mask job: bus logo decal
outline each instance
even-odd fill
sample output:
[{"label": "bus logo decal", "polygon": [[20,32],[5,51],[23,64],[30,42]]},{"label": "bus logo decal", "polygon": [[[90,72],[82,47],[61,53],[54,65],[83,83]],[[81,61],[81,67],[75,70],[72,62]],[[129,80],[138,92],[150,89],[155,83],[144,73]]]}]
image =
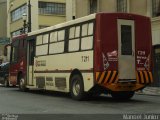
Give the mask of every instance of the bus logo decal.
[{"label": "bus logo decal", "polygon": [[114,62],[118,61],[118,57],[116,56],[118,56],[118,52],[115,50],[107,53],[108,61],[113,62]]},{"label": "bus logo decal", "polygon": [[102,53],[103,61],[104,70],[107,70],[109,66],[109,63],[106,57],[105,57],[104,53]]},{"label": "bus logo decal", "polygon": [[116,50],[115,50],[111,52],[108,52],[107,55],[109,57],[117,57],[118,54]]},{"label": "bus logo decal", "polygon": [[39,62],[37,59],[35,63],[36,67],[42,66],[46,66],[46,60],[40,60]]}]

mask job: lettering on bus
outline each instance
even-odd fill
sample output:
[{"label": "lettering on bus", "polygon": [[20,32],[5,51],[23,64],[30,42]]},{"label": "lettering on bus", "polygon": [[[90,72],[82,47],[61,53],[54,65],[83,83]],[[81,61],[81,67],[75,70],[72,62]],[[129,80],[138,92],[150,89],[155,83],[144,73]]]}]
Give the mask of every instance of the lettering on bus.
[{"label": "lettering on bus", "polygon": [[82,62],[89,62],[89,56],[82,56],[81,59],[82,57]]},{"label": "lettering on bus", "polygon": [[46,60],[40,60],[39,62],[37,59],[35,63],[36,67],[45,66],[46,66]]},{"label": "lettering on bus", "polygon": [[150,57],[150,53],[149,55],[145,52],[147,51],[142,50],[138,50],[140,51],[137,51],[137,63],[138,67],[137,65],[137,70],[146,70],[144,69],[149,70],[149,65]]},{"label": "lettering on bus", "polygon": [[138,51],[137,54],[138,52],[137,57],[137,64],[141,65],[144,64],[144,60],[148,59],[147,58],[146,53],[145,51]]}]

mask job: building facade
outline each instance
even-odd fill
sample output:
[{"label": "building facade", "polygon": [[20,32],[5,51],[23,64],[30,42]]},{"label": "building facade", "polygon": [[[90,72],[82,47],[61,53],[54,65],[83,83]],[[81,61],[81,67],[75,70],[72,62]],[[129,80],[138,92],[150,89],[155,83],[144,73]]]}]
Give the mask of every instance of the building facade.
[{"label": "building facade", "polygon": [[4,48],[5,44],[9,43],[8,42],[7,33],[7,1],[5,0],[0,0],[0,19],[1,17],[0,22],[0,65],[1,63],[6,61],[6,59],[3,54],[4,52]]},{"label": "building facade", "polygon": [[[7,36],[11,38],[14,36],[21,34],[23,31],[24,33],[24,26],[25,28],[25,32],[28,32],[28,28],[29,24],[31,27],[31,31],[32,31],[50,26],[66,21],[66,4],[65,0],[7,0],[8,16],[7,28],[8,28],[7,32]],[[24,19],[23,18],[24,15],[26,18],[26,20]],[[31,6],[29,9],[29,5],[31,5]],[[29,19],[31,19],[31,20],[29,23]],[[30,12],[29,10],[30,8]],[[29,16],[30,14],[30,18]]]},{"label": "building facade", "polygon": [[93,13],[100,12],[124,12],[140,14],[141,15],[152,16],[152,0],[120,0],[69,0],[72,1],[74,5],[71,6],[77,6],[74,8],[76,8],[74,12],[76,17],[77,18],[88,15]]},{"label": "building facade", "polygon": [[[76,18],[82,17],[93,13],[100,12],[122,12],[138,14],[150,17],[151,18],[152,26],[152,42],[153,46],[154,64],[154,78],[155,82],[154,82],[153,86],[157,86],[160,87],[160,0],[69,0],[72,1],[72,4],[70,3],[70,8],[69,6],[72,15],[69,16],[71,17],[67,20],[74,18],[70,16],[74,16]],[[77,9],[75,9],[71,8],[72,6]]]},{"label": "building facade", "polygon": [[[6,0],[0,0],[0,17],[1,15],[0,23],[0,27],[1,25],[0,30],[0,37],[6,37],[7,33],[7,21],[6,23],[7,19],[7,4]],[[3,16],[3,17],[2,18],[2,16]]]}]

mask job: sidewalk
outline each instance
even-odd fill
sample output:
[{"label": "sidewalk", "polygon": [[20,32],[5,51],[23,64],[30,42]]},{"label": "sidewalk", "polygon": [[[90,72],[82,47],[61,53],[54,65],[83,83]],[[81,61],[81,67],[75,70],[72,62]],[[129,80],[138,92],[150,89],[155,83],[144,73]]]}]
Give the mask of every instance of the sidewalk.
[{"label": "sidewalk", "polygon": [[145,88],[141,91],[136,92],[137,94],[141,94],[152,95],[160,96],[160,87],[147,87]]}]

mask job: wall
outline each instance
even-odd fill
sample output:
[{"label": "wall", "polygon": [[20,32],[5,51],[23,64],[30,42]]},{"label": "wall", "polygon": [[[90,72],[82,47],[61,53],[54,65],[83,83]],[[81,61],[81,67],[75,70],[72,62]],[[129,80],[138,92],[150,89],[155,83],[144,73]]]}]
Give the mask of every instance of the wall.
[{"label": "wall", "polygon": [[129,6],[129,11],[130,13],[134,13],[147,16],[147,1],[145,0],[130,0],[129,2],[130,8]]},{"label": "wall", "polygon": [[6,37],[7,35],[7,5],[6,0],[0,0],[0,19],[1,17],[0,22],[0,37]]},{"label": "wall", "polygon": [[116,12],[116,0],[100,0],[99,3],[99,11],[102,12]]},{"label": "wall", "polygon": [[[32,31],[38,30],[39,28],[39,26],[50,26],[63,22],[67,21],[66,20],[66,16],[65,15],[61,16],[63,15],[58,16],[60,15],[40,15],[38,9],[38,1],[50,2],[65,3],[66,0],[30,0],[31,4],[31,25]],[[8,28],[7,32],[7,36],[10,37],[10,33],[11,33],[22,28],[24,23],[23,20],[24,19],[20,19],[16,21],[12,22],[10,21],[11,17],[10,19],[10,14],[8,14],[8,23],[7,28]],[[25,4],[27,4],[28,0],[8,0],[7,9],[8,7],[8,13],[9,13],[19,7]],[[13,6],[10,4],[13,3]],[[28,9],[27,12],[28,14]]]},{"label": "wall", "polygon": [[89,13],[89,1],[87,0],[83,0],[83,3],[82,0],[76,0],[76,11],[75,9],[76,13],[76,16],[77,18],[88,15]]},{"label": "wall", "polygon": [[153,42],[152,40],[153,45],[160,44],[160,17],[152,19],[152,38]]},{"label": "wall", "polygon": [[60,16],[56,15],[58,16],[43,15],[39,15],[39,16],[38,20],[39,19],[38,23],[39,21],[39,25],[50,26],[54,25],[65,22],[66,20],[64,16]]}]

